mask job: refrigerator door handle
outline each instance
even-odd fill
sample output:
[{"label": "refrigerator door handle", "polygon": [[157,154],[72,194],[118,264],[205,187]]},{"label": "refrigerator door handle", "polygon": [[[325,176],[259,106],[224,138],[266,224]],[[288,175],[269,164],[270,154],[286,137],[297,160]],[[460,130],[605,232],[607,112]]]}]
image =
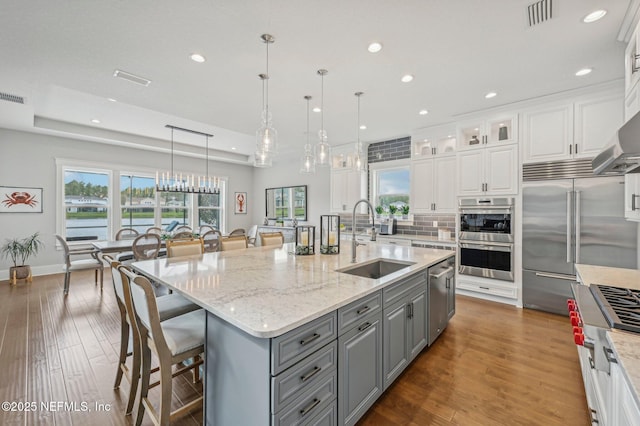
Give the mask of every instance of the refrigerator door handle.
[{"label": "refrigerator door handle", "polygon": [[568,281],[577,282],[577,278],[576,275],[567,275],[554,273],[536,272],[535,271],[535,275],[539,277],[566,280]]},{"label": "refrigerator door handle", "polygon": [[576,195],[575,210],[575,221],[576,225],[575,229],[576,241],[575,263],[580,263],[580,256],[581,234],[581,191],[575,191]]},{"label": "refrigerator door handle", "polygon": [[572,191],[567,191],[567,195],[566,199],[567,203],[566,224],[566,263],[572,263],[571,254],[571,229],[572,211],[571,204],[572,199],[571,194],[572,196]]}]

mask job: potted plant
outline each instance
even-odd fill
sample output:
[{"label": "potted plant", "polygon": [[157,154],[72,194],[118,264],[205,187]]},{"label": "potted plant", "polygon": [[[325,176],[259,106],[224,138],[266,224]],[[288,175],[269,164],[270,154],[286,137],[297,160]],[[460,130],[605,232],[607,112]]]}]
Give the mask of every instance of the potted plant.
[{"label": "potted plant", "polygon": [[396,213],[398,209],[397,208],[395,205],[391,204],[390,206],[389,204],[389,210],[390,216],[394,216]]},{"label": "potted plant", "polygon": [[401,211],[403,216],[403,219],[408,219],[408,216],[410,208],[408,204],[407,206],[406,204],[401,207]]},{"label": "potted plant", "polygon": [[12,285],[16,285],[17,279],[26,279],[30,283],[32,275],[30,266],[25,264],[30,257],[36,254],[44,245],[39,237],[39,233],[37,232],[32,235],[23,239],[14,238],[12,239],[6,239],[4,244],[0,248],[0,252],[4,258],[10,258],[13,264],[9,271],[10,278]]},{"label": "potted plant", "polygon": [[378,218],[380,218],[384,213],[384,208],[381,206],[379,205],[375,207],[375,211]]}]

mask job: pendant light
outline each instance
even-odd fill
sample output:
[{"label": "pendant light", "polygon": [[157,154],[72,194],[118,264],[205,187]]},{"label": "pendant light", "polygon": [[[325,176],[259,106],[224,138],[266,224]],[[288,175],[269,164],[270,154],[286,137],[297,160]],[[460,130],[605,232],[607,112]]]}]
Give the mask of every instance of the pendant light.
[{"label": "pendant light", "polygon": [[357,140],[355,145],[355,149],[353,165],[353,169],[356,171],[361,172],[366,170],[367,161],[360,138],[360,131],[361,127],[360,120],[360,97],[365,93],[361,92],[356,92],[355,95],[357,98]]},{"label": "pendant light", "polygon": [[310,110],[309,103],[312,97],[308,95],[303,97],[307,102],[307,122],[306,137],[305,152],[301,159],[300,173],[306,173],[311,174],[315,173],[315,157],[309,139],[309,112]]},{"label": "pendant light", "polygon": [[316,164],[319,166],[325,167],[330,165],[330,146],[327,140],[327,133],[324,127],[324,105],[323,101],[324,95],[324,76],[329,72],[325,69],[321,69],[317,71],[317,74],[321,76],[322,85],[321,86],[321,127],[319,131],[319,142],[316,144],[315,149]]},{"label": "pendant light", "polygon": [[[213,137],[213,135],[193,130],[170,125],[164,126],[171,129],[171,154],[170,171],[166,172],[156,172],[156,190],[159,192],[174,192],[191,193],[218,194],[220,191],[220,178],[209,176],[208,143],[209,137]],[[174,130],[177,130],[195,134],[205,136],[206,140],[205,155],[205,174],[197,177],[197,181],[195,175],[185,175],[174,172]]]},{"label": "pendant light", "polygon": [[257,142],[254,165],[261,167],[267,167],[271,166],[271,157],[277,153],[277,131],[272,125],[272,117],[269,108],[269,93],[268,89],[269,83],[269,44],[274,43],[275,39],[271,34],[263,34],[261,37],[262,42],[266,44],[266,73],[258,75],[262,81],[263,102],[262,121],[262,126],[257,130],[256,135]]}]

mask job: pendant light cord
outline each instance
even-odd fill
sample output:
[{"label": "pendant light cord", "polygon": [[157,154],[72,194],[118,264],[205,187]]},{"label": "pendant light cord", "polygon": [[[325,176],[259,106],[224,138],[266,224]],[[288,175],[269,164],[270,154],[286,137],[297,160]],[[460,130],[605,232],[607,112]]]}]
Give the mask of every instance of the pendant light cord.
[{"label": "pendant light cord", "polygon": [[323,104],[324,96],[324,73],[322,73],[321,76],[321,130],[323,131],[322,140],[324,143],[324,102]]},{"label": "pendant light cord", "polygon": [[174,174],[174,129],[172,126],[171,131],[171,175],[172,175],[169,179],[169,181]]},{"label": "pendant light cord", "polygon": [[309,131],[310,116],[309,111],[310,96],[308,96],[306,97],[307,105],[307,136],[307,143],[305,147],[305,151],[309,151],[310,150]]}]

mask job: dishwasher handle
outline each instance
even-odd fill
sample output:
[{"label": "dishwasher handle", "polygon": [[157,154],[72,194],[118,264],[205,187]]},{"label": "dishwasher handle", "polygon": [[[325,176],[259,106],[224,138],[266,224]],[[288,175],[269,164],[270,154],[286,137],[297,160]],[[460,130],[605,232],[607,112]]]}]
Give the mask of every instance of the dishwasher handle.
[{"label": "dishwasher handle", "polygon": [[437,274],[429,274],[430,278],[437,280],[441,279],[444,276],[449,274],[450,273],[454,272],[454,268],[451,266],[442,271],[441,273]]}]

